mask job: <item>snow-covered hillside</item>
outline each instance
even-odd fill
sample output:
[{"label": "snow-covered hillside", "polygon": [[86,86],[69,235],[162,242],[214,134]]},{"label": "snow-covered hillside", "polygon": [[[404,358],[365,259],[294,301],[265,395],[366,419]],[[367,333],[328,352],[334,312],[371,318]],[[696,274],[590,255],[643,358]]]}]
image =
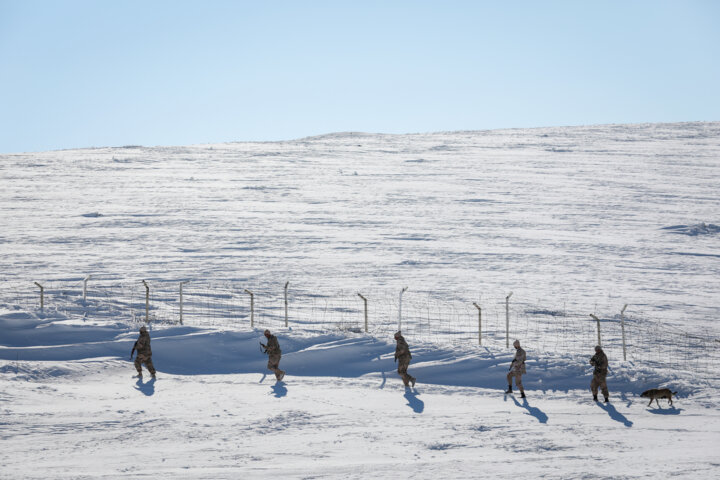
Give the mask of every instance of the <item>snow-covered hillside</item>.
[{"label": "snow-covered hillside", "polygon": [[578,127],[407,135],[336,134],[293,141],[150,148],[140,147],[104,148],[0,156],[0,205],[3,211],[2,280],[41,281],[82,278],[88,274],[110,275],[119,279],[228,281],[254,288],[279,288],[288,280],[298,292],[411,287],[410,292],[431,292],[474,301],[485,295],[539,301],[548,307],[616,312],[627,302],[650,316],[687,326],[689,320],[710,327],[718,315],[716,296],[720,282],[720,233],[697,225],[720,225],[718,187],[720,176],[720,123]]},{"label": "snow-covered hillside", "polygon": [[[720,417],[717,413],[720,267],[720,122],[394,135],[344,133],[284,142],[167,147],[127,147],[0,155],[0,209],[4,225],[0,237],[0,413],[3,447],[0,451],[0,478],[264,478],[387,478],[406,475],[421,478],[649,478],[717,476],[720,471]],[[153,288],[149,311],[158,381],[136,381],[128,355],[146,312],[143,279]],[[599,316],[610,361],[611,405],[590,402],[590,356],[598,337],[590,313]],[[502,394],[512,350],[505,347],[505,299],[511,338],[521,338],[528,351],[527,401]],[[400,317],[412,349],[417,388],[405,391],[394,370],[392,334]],[[279,333],[287,379],[271,383],[257,343],[265,326]],[[674,408],[648,407],[638,393],[662,385],[679,392]],[[284,327],[282,291],[290,281],[290,326]],[[359,292],[370,299],[370,327],[365,334]],[[178,284],[186,282],[184,325],[179,325]],[[254,329],[245,288],[257,293]],[[621,319],[626,324],[628,361],[622,361]],[[483,308],[481,347],[474,301]],[[87,293],[83,299],[83,279],[92,274]],[[401,316],[398,294],[407,285]],[[42,309],[35,281],[44,286]]]}]

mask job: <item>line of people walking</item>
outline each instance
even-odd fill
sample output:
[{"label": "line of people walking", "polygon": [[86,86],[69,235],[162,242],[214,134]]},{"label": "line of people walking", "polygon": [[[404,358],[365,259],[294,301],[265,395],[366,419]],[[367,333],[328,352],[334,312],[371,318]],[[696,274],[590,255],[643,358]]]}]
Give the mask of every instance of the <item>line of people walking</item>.
[{"label": "line of people walking", "polygon": [[[608,370],[608,359],[600,346],[595,346],[595,354],[590,360],[590,364],[594,367],[593,376],[590,386],[594,401],[598,401],[598,390],[602,392],[605,403],[609,402],[609,394],[606,381]],[[412,358],[409,346],[401,331],[397,331],[394,335],[396,346],[394,358],[398,366],[397,371],[401,378],[405,387],[410,388],[415,386],[417,379],[407,372]],[[139,331],[140,335],[133,347],[130,357],[132,360],[133,354],[137,350],[137,356],[134,363],[139,378],[142,378],[142,363],[145,365],[154,380],[156,376],[156,371],[152,362],[152,353],[150,345],[150,337],[146,327],[142,326]],[[526,397],[521,377],[526,373],[526,351],[521,347],[519,339],[512,342],[516,351],[506,378],[508,385],[505,394],[513,394],[512,380],[515,379],[515,385],[520,392],[521,399]],[[273,372],[278,382],[284,378],[286,372],[279,368],[282,352],[277,337],[266,328],[263,335],[268,339],[266,344],[260,343],[262,352],[268,355],[267,369]]]}]

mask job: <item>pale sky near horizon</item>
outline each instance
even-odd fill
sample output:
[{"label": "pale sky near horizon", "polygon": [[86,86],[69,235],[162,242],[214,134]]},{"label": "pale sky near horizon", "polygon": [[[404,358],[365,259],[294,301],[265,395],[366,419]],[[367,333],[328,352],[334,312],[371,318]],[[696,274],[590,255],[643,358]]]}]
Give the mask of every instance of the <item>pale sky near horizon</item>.
[{"label": "pale sky near horizon", "polygon": [[398,133],[597,124],[720,120],[720,2],[709,0],[659,1],[357,1],[180,1],[0,0],[0,153],[124,145],[181,145],[230,141],[281,140],[341,131]]}]

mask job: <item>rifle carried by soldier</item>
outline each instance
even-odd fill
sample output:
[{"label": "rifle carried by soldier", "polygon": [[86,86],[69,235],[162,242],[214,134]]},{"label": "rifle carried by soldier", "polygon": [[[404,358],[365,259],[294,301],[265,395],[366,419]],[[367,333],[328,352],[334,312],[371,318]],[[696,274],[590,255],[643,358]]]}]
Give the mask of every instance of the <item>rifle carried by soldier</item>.
[{"label": "rifle carried by soldier", "polygon": [[261,352],[265,354],[268,354],[267,347],[267,345],[266,345],[261,342],[259,342],[261,347]]},{"label": "rifle carried by soldier", "polygon": [[131,352],[130,359],[131,361],[133,358],[134,352],[136,351],[137,345],[138,342],[136,341],[133,347]]}]

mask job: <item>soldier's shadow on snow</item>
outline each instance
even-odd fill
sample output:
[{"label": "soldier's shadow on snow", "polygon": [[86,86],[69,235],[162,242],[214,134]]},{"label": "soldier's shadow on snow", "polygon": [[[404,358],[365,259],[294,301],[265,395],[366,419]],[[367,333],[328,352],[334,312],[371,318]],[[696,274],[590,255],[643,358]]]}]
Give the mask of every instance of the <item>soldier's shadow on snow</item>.
[{"label": "soldier's shadow on snow", "polygon": [[284,382],[277,382],[276,384],[271,387],[273,393],[271,394],[277,398],[285,397],[287,395],[288,391],[286,387]]},{"label": "soldier's shadow on snow", "polygon": [[135,389],[141,392],[147,396],[152,396],[155,392],[154,385],[156,380],[154,378],[144,384],[142,378],[139,378],[136,383]]},{"label": "soldier's shadow on snow", "polygon": [[598,406],[602,409],[606,411],[612,419],[618,422],[622,423],[627,427],[633,427],[633,422],[629,420],[622,414],[616,410],[613,404],[609,403],[605,404],[597,402]]},{"label": "soldier's shadow on snow", "polygon": [[541,423],[546,424],[548,420],[548,416],[541,410],[539,408],[530,406],[527,399],[523,399],[523,404],[519,403],[515,397],[511,396],[512,399],[516,406],[526,409],[530,415],[534,417]]},{"label": "soldier's shadow on snow", "polygon": [[[279,398],[287,396],[288,391],[286,387],[284,382],[280,381],[276,381],[275,385],[271,385],[271,393],[274,397]],[[259,383],[263,383],[263,382],[267,376],[265,372],[259,382]]]},{"label": "soldier's shadow on snow", "polygon": [[407,401],[410,408],[412,408],[415,413],[422,413],[424,410],[424,402],[417,397],[418,393],[416,389],[407,388],[405,392],[404,397]]}]

